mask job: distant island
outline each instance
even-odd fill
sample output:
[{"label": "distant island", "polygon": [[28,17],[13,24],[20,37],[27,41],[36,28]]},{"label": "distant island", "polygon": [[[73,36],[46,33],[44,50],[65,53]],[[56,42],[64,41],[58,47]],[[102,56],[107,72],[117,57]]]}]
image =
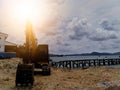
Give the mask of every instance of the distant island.
[{"label": "distant island", "polygon": [[102,52],[104,53],[96,52],[91,52],[93,53],[88,53],[76,54],[68,54],[64,55],[60,54],[61,55],[57,54],[50,54],[50,56],[62,57],[63,56],[85,56],[88,55],[86,56],[91,55],[95,55],[99,56],[104,55],[120,55],[120,52],[110,53]]}]

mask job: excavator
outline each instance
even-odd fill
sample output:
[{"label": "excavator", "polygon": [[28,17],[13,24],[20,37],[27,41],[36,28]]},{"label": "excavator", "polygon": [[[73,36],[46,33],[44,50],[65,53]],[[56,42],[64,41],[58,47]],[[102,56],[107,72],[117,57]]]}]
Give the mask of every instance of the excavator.
[{"label": "excavator", "polygon": [[51,71],[49,63],[49,54],[48,45],[46,44],[39,45],[37,44],[37,40],[34,33],[32,28],[32,24],[30,20],[27,20],[26,24],[26,28],[25,32],[26,36],[26,41],[24,50],[25,50],[22,59],[23,57],[23,63],[19,63],[17,67],[16,75],[16,79],[15,82],[16,86],[23,85],[33,85],[34,83],[34,75],[35,73],[39,73],[43,75],[50,75],[51,73]]}]

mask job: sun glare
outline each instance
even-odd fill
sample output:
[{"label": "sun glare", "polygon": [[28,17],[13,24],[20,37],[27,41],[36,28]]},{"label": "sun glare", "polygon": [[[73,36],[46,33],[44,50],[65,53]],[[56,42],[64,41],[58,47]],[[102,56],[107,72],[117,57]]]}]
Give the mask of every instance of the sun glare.
[{"label": "sun glare", "polygon": [[15,7],[15,11],[16,17],[17,15],[20,19],[25,20],[28,18],[31,20],[33,20],[35,16],[36,12],[36,8],[34,3],[32,2],[26,2],[24,1],[23,3],[19,4]]},{"label": "sun glare", "polygon": [[44,11],[45,13],[45,8],[44,7],[45,3],[41,1],[39,1],[39,5],[38,7],[38,3],[34,1],[36,0],[22,0],[22,2],[16,4],[16,6],[14,8],[14,16],[18,18],[20,19],[18,20],[21,20],[25,22],[28,18],[32,21],[36,20],[37,18],[41,18],[41,19],[45,18],[45,17],[44,13],[45,15]]}]

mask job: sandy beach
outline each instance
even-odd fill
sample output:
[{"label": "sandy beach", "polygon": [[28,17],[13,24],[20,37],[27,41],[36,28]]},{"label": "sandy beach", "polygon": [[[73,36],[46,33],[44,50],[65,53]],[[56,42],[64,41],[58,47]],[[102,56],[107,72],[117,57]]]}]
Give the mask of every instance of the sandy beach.
[{"label": "sandy beach", "polygon": [[92,67],[87,69],[79,70],[59,69],[61,68],[51,68],[51,76],[46,76],[36,75],[34,76],[35,80],[33,87],[15,87],[15,82],[16,68],[18,63],[21,62],[21,59],[17,58],[17,59],[12,58],[14,59],[10,59],[0,60],[0,90],[120,90],[119,85],[120,87],[120,68],[102,67]]}]

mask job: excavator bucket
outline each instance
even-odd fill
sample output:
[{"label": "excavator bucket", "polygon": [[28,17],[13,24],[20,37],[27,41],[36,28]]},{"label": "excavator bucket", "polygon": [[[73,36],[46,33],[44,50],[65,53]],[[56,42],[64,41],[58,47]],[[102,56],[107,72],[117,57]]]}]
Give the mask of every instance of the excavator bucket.
[{"label": "excavator bucket", "polygon": [[18,64],[16,75],[16,86],[26,86],[31,85],[32,86],[34,82],[34,64]]}]

